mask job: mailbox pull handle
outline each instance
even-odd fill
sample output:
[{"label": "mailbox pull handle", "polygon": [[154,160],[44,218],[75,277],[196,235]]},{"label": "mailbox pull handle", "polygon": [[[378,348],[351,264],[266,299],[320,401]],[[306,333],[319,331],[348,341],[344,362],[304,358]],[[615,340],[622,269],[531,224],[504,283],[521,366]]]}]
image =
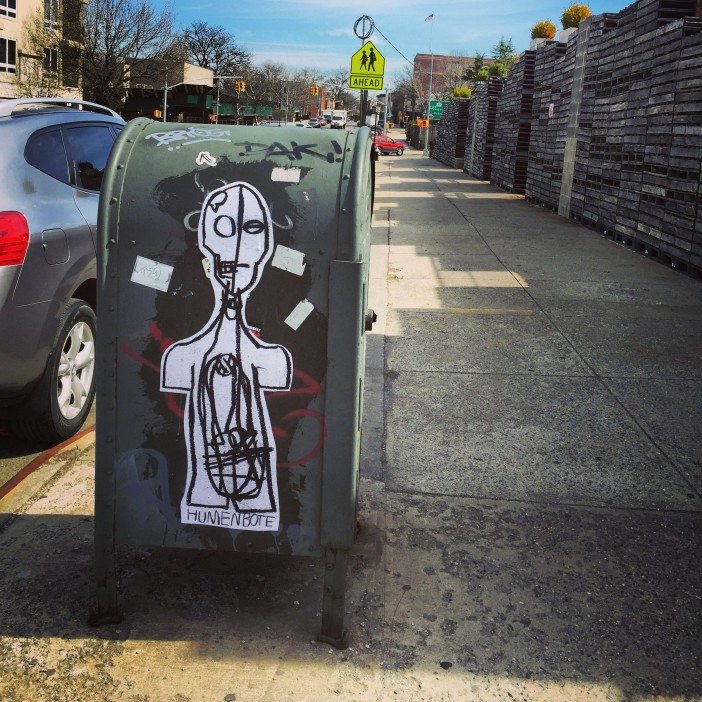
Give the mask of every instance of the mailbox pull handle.
[{"label": "mailbox pull handle", "polygon": [[373,324],[377,321],[377,315],[375,311],[371,309],[367,309],[365,317],[365,331],[372,331]]}]

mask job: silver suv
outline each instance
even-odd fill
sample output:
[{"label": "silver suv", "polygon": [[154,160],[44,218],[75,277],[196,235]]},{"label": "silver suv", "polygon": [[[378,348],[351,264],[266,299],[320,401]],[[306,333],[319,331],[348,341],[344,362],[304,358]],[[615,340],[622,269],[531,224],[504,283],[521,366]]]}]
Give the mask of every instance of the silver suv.
[{"label": "silver suv", "polygon": [[102,177],[112,145],[125,123],[119,115],[102,106],[84,102],[49,99],[0,100],[0,242],[0,418],[14,433],[43,442],[56,442],[77,433],[90,409],[95,387],[96,228],[99,193]]}]

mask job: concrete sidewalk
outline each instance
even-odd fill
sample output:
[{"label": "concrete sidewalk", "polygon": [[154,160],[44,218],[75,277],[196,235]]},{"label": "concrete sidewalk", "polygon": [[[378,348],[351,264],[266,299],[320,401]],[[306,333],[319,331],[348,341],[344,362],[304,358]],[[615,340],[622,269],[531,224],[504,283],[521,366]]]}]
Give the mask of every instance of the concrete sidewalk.
[{"label": "concrete sidewalk", "polygon": [[246,701],[251,700],[605,700],[633,702],[702,699],[699,659],[700,587],[699,530],[702,446],[702,284],[619,247],[585,229],[474,179],[409,152],[380,160],[374,220],[371,301],[380,318],[369,339],[359,540],[352,555],[347,602],[350,649],[339,652],[313,641],[318,629],[321,564],[311,559],[192,553],[139,552],[122,555],[120,566],[125,620],[120,626],[91,629],[84,624],[92,590],[92,461],[80,454],[0,532],[0,700]]}]

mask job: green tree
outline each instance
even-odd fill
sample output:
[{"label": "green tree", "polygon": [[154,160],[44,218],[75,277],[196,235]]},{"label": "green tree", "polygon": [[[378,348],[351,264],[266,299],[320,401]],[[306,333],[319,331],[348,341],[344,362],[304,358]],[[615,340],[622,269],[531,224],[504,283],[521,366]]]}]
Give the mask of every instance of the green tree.
[{"label": "green tree", "polygon": [[482,79],[477,76],[485,66],[485,53],[475,51],[473,65],[464,72],[463,76],[464,80],[471,82],[476,82]]},{"label": "green tree", "polygon": [[454,88],[453,93],[453,97],[460,98],[470,98],[472,95],[472,87],[462,86]]},{"label": "green tree", "polygon": [[507,39],[503,36],[502,36],[492,49],[491,54],[495,61],[501,62],[508,67],[515,59],[515,49],[511,38]]},{"label": "green tree", "polygon": [[488,69],[488,76],[506,77],[508,73],[509,69],[508,65],[507,65],[501,61],[496,61],[490,65]]}]

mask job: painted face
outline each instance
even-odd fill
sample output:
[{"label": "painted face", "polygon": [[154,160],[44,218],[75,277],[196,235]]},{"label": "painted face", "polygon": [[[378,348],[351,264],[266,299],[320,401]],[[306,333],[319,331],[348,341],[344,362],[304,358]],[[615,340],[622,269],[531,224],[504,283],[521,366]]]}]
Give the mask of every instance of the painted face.
[{"label": "painted face", "polygon": [[255,286],[260,277],[263,266],[272,253],[272,225],[269,211],[263,197],[255,188],[245,183],[232,183],[212,192],[204,203],[200,220],[200,248],[210,259],[214,279],[231,293],[241,293]]}]

